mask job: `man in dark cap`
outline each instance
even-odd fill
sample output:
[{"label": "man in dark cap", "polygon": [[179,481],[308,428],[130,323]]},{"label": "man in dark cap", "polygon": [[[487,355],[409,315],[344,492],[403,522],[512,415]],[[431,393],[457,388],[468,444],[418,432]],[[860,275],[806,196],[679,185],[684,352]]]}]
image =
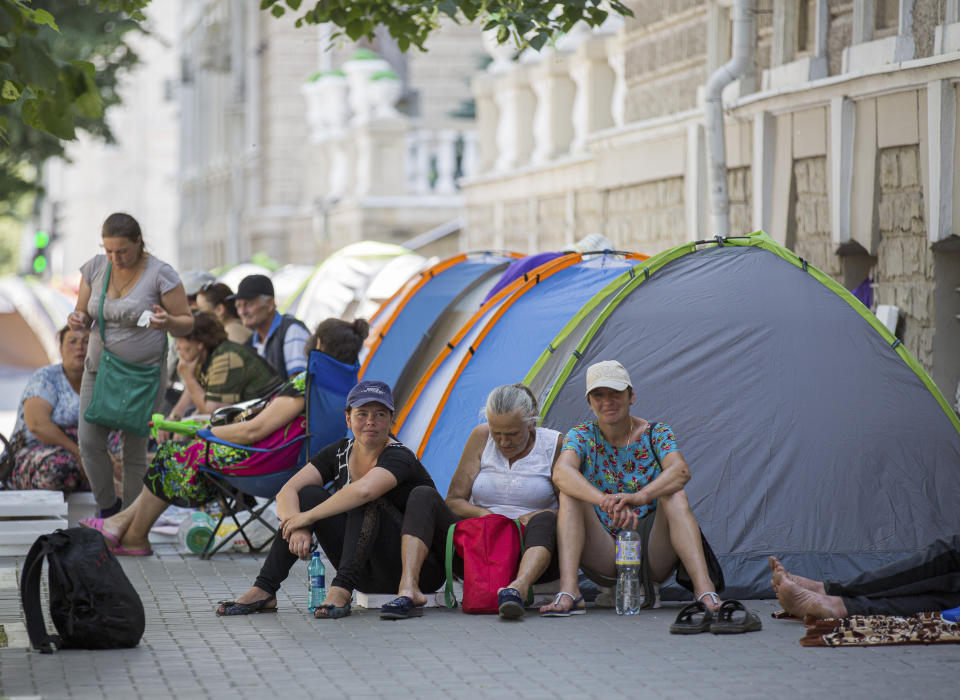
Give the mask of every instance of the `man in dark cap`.
[{"label": "man in dark cap", "polygon": [[306,369],[305,345],[309,337],[309,332],[303,323],[290,314],[281,315],[276,309],[273,284],[266,275],[254,274],[246,277],[240,282],[237,293],[229,297],[235,300],[237,313],[243,324],[254,332],[246,344],[250,346],[282,375],[288,378]]}]

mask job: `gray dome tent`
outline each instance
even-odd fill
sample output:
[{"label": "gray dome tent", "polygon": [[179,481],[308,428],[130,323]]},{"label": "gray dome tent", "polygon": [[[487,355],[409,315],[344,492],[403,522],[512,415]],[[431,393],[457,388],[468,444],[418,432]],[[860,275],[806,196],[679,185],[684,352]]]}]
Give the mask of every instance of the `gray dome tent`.
[{"label": "gray dome tent", "polygon": [[728,597],[770,597],[768,555],[779,555],[788,569],[819,579],[845,578],[919,550],[939,536],[960,533],[960,421],[924,370],[863,305],[827,276],[760,232],[749,236],[674,248],[643,262],[611,301],[586,306],[545,351],[524,381],[540,396],[545,425],[564,430],[592,417],[584,396],[586,367],[599,360],[618,359],[629,369],[637,396],[633,414],[671,424],[693,476],[686,488],[694,512],[724,567]]}]

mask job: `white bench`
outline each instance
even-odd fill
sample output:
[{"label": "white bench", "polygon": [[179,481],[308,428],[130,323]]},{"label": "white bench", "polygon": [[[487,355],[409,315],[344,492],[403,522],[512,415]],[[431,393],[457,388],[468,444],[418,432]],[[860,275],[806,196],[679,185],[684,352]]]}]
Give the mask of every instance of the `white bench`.
[{"label": "white bench", "polygon": [[58,529],[68,527],[67,515],[68,507],[62,492],[42,490],[1,490],[0,495],[0,556],[24,556],[38,536],[51,533]]}]

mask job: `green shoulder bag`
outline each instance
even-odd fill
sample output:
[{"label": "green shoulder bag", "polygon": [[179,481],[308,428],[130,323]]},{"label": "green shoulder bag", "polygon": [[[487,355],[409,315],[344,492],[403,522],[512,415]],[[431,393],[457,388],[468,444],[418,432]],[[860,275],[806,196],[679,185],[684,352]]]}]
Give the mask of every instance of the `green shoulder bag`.
[{"label": "green shoulder bag", "polygon": [[[121,430],[145,438],[149,433],[149,423],[162,378],[163,362],[156,366],[144,365],[126,360],[106,350],[103,314],[104,301],[113,264],[108,264],[98,312],[98,325],[103,347],[91,401],[84,414],[86,422]],[[166,335],[164,335],[164,351],[160,358],[166,357]]]}]

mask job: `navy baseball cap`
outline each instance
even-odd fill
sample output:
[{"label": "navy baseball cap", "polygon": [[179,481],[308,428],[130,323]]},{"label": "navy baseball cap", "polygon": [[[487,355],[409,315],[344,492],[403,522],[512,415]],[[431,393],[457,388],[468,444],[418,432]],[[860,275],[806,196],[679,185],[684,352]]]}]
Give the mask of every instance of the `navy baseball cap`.
[{"label": "navy baseball cap", "polygon": [[351,389],[347,397],[347,407],[352,408],[362,406],[369,403],[378,402],[384,405],[392,412],[394,411],[394,403],[392,393],[389,385],[384,382],[375,380],[365,380],[360,382]]},{"label": "navy baseball cap", "polygon": [[271,296],[275,296],[273,285],[269,277],[259,274],[254,274],[243,278],[239,284],[237,293],[226,298],[231,299],[236,299],[247,300],[256,298],[262,295]]}]

